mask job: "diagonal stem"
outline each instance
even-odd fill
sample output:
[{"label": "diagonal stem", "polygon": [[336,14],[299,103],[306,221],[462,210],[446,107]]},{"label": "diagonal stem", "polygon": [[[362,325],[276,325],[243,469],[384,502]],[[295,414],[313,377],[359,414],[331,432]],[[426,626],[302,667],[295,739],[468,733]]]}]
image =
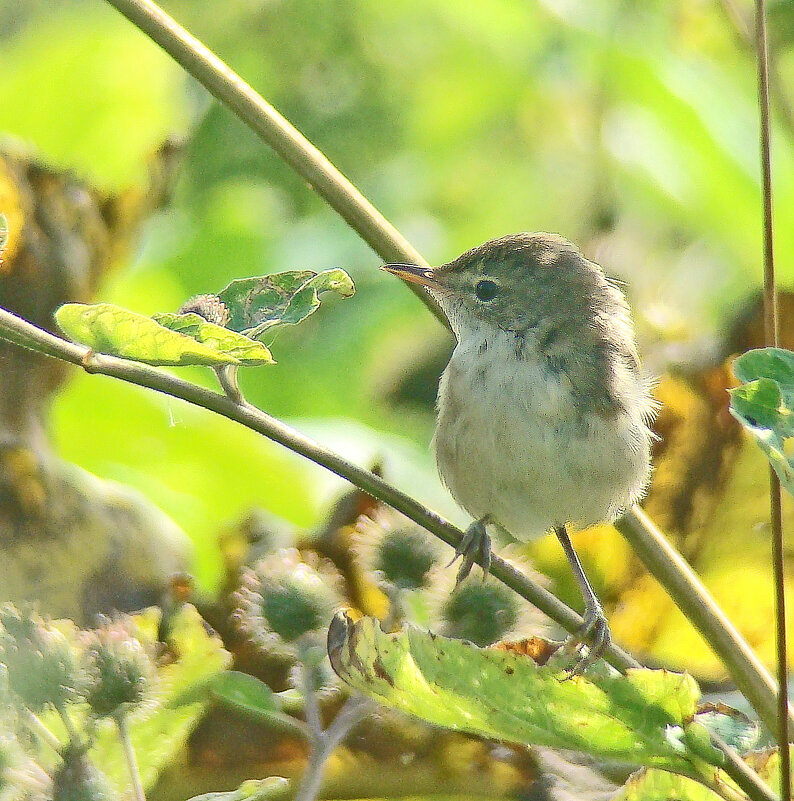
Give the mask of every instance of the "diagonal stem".
[{"label": "diagonal stem", "polygon": [[652,575],[659,581],[676,605],[699,632],[726,667],[740,692],[745,696],[769,730],[774,732],[777,719],[777,686],[774,679],[746,641],[741,636],[688,564],[641,509],[636,506],[614,524]]}]

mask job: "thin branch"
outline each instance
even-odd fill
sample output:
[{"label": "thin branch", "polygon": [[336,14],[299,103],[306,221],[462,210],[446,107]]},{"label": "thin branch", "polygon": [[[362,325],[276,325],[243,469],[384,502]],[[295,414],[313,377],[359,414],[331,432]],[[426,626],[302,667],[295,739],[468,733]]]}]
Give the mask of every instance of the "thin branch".
[{"label": "thin branch", "polygon": [[[778,346],[779,334],[775,280],[770,128],[769,77],[769,60],[766,25],[766,10],[764,0],[755,0],[755,46],[758,76],[758,98],[760,117],[760,154],[762,185],[765,342],[771,346]],[[790,799],[792,786],[789,741],[789,717],[784,551],[780,480],[774,470],[770,466],[770,512],[772,532],[772,561],[775,591],[776,647],[778,685],[777,737],[779,749],[781,777],[781,798]]]},{"label": "thin branch", "polygon": [[[776,53],[772,50],[767,50],[768,77],[769,87],[775,103],[781,123],[791,137],[794,137],[794,112],[778,68]],[[756,50],[756,42],[754,32],[749,20],[735,0],[720,0],[719,4],[734,30],[738,41],[749,53],[755,56]]]},{"label": "thin branch", "polygon": [[70,741],[70,745],[75,746],[80,746],[82,742],[82,738],[75,725],[65,704],[56,704],[56,709],[63,723]]},{"label": "thin branch", "polygon": [[[87,372],[105,375],[157,391],[216,413],[251,429],[337,474],[368,494],[394,508],[451,546],[456,547],[463,538],[463,532],[409,496],[390,485],[377,475],[353,464],[249,404],[238,404],[225,395],[208,390],[146,365],[95,353],[86,347],[72,343],[40,329],[12,313],[0,308],[0,337],[40,353],[83,367]],[[583,622],[582,618],[543,587],[538,586],[508,562],[493,554],[490,573],[571,633],[578,631]],[[727,759],[723,769],[753,801],[776,801],[774,797],[757,774],[743,770],[730,750],[723,750]],[[638,661],[611,643],[604,655],[605,659],[622,672],[629,668],[641,667]],[[762,677],[758,676],[756,690],[762,697],[765,689]],[[715,633],[710,631],[706,641],[713,639]]]},{"label": "thin branch", "polygon": [[240,403],[244,402],[244,398],[240,389],[237,376],[239,368],[235,365],[226,365],[215,369],[219,383],[227,396],[236,403]]}]

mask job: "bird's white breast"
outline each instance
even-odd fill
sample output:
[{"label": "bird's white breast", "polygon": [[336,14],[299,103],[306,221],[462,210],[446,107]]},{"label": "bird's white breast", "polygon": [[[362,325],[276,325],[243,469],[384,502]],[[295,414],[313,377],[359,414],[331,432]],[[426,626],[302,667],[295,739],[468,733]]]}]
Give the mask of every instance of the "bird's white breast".
[{"label": "bird's white breast", "polygon": [[[650,433],[641,416],[647,404],[628,403],[634,414],[620,411],[609,417],[582,409],[583,404],[574,402],[574,389],[564,371],[552,371],[530,340],[519,358],[514,333],[494,329],[469,331],[459,342],[442,377],[438,394],[438,419],[434,443],[440,475],[459,504],[476,519],[488,515],[518,539],[527,540],[540,535],[554,526],[569,523],[582,527],[613,519],[622,509],[637,501],[649,478]],[[616,382],[626,395],[647,395],[647,387],[629,370]]]}]

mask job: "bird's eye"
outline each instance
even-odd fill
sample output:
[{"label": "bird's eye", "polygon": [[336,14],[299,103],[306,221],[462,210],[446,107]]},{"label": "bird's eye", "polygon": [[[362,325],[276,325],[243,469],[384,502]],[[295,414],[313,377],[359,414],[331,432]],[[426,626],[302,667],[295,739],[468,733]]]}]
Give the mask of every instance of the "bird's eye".
[{"label": "bird's eye", "polygon": [[477,282],[475,286],[475,292],[476,296],[480,301],[487,302],[491,301],[496,297],[499,288],[497,283],[491,280],[484,279]]}]

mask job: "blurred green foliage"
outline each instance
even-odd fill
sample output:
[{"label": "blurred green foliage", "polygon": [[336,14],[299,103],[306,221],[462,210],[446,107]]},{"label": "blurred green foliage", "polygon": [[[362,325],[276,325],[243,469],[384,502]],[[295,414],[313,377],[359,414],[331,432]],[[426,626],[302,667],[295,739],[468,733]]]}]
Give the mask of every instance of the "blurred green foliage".
[{"label": "blurred green foliage", "polygon": [[[758,282],[760,245],[754,65],[750,54],[720,2],[612,0],[406,0],[397,4],[349,0],[168,0],[165,8],[224,58],[319,146],[432,261],[444,261],[490,237],[525,229],[557,231],[577,241],[611,272],[628,281],[642,337],[687,342],[716,330],[725,311]],[[143,180],[148,158],[169,134],[186,139],[174,203],[147,223],[139,252],[110,279],[98,298],[146,313],[175,310],[190,295],[215,289],[240,276],[292,269],[349,268],[359,292],[349,303],[330,303],[300,328],[278,333],[278,366],[242,376],[249,400],[276,415],[315,420],[308,428],[329,432],[328,419],[351,419],[335,442],[358,459],[410,453],[416,470],[403,470],[402,485],[428,501],[439,496],[427,450],[431,415],[388,407],[382,390],[406,362],[423,351],[439,329],[419,303],[394,280],[377,272],[378,258],[264,146],[131,25],[99,0],[34,0],[0,6],[0,130],[28,142],[50,162],[71,168],[110,190]],[[230,423],[131,387],[77,374],[56,403],[53,430],[65,459],[140,488],[184,526],[197,545],[197,576],[206,587],[218,578],[216,537],[223,524],[256,503],[305,526],[314,520],[332,485],[313,468]],[[794,88],[793,13],[789,3],[771,3],[778,86],[784,92]],[[777,206],[787,210],[794,200],[792,128],[782,114],[774,135]],[[777,231],[782,278],[790,281],[794,263],[794,227],[780,224]],[[393,433],[414,441],[398,449]]]}]

